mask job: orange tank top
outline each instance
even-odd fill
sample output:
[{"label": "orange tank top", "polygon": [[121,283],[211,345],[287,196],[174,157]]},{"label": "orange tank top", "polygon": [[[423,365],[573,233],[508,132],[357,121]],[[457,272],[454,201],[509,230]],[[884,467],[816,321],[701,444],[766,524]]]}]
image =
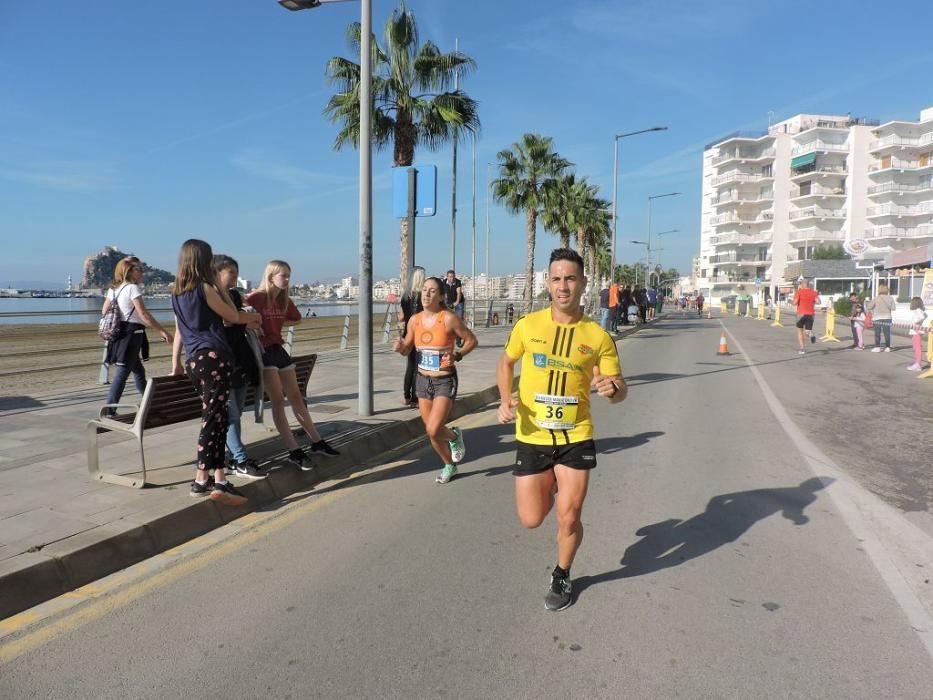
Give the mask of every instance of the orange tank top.
[{"label": "orange tank top", "polygon": [[424,312],[420,312],[413,317],[414,325],[414,341],[417,354],[418,368],[427,371],[446,371],[454,369],[454,362],[453,358],[455,334],[448,330],[445,324],[446,315],[452,313],[446,310],[441,310],[435,316],[433,325],[429,327],[423,326]]}]

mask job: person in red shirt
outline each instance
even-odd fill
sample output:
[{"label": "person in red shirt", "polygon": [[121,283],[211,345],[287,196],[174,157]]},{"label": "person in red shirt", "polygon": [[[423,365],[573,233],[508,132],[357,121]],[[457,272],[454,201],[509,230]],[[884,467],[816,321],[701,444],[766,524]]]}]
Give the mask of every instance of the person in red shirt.
[{"label": "person in red shirt", "polygon": [[294,326],[302,320],[302,315],[290,298],[289,293],[291,268],[285,261],[273,260],[267,264],[260,288],[246,296],[246,303],[262,316],[261,335],[264,389],[271,402],[274,422],[289,451],[288,461],[305,471],[313,469],[312,461],[299,446],[292,432],[285,411],[286,397],[292,408],[292,412],[311,440],[311,453],[331,457],[340,454],[323,439],[312,421],[298,383],[294,365],[289,354],[284,347],[282,329],[286,322]]},{"label": "person in red shirt", "polygon": [[805,329],[812,343],[816,343],[816,339],[812,331],[816,304],[821,303],[818,292],[810,288],[809,283],[806,279],[802,279],[792,301],[797,309],[797,320],[796,324],[799,349],[798,354],[805,354],[804,343]]}]

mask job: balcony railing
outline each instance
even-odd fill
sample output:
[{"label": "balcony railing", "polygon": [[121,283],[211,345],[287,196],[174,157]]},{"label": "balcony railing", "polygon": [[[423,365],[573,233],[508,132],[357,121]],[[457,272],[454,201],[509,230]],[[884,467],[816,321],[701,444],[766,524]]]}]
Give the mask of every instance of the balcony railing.
[{"label": "balcony railing", "polygon": [[802,176],[813,175],[821,175],[825,174],[844,175],[848,174],[847,167],[840,165],[821,165],[818,167],[811,167],[798,170],[792,170],[791,174],[791,178],[798,178]]},{"label": "balcony railing", "polygon": [[773,237],[771,234],[754,234],[750,235],[738,233],[729,233],[711,237],[710,241],[712,245],[716,246],[723,245],[766,244],[771,244]]},{"label": "balcony railing", "polygon": [[772,179],[770,175],[766,176],[761,174],[744,173],[734,170],[716,177],[712,180],[711,184],[715,187],[721,184],[734,181],[739,182],[759,182],[766,179]]},{"label": "balcony railing", "polygon": [[770,253],[764,256],[758,255],[737,255],[734,253],[727,253],[710,256],[709,261],[712,264],[735,263],[767,263],[771,261]]},{"label": "balcony railing", "polygon": [[726,192],[712,198],[711,203],[715,206],[730,203],[752,203],[769,202],[773,200],[773,192],[769,191],[762,193],[754,193]]},{"label": "balcony railing", "polygon": [[898,192],[902,193],[915,192],[919,192],[933,190],[933,179],[919,184],[914,185],[897,183],[886,183],[869,187],[867,193],[870,195],[880,194],[890,192]]},{"label": "balcony railing", "polygon": [[740,149],[719,155],[712,160],[712,165],[715,165],[732,160],[760,160],[775,157],[775,148],[767,148],[760,151],[744,150]]},{"label": "balcony railing", "polygon": [[815,151],[848,152],[850,147],[846,144],[837,144],[819,140],[795,146],[792,150],[792,156],[801,155]]},{"label": "balcony railing", "polygon": [[889,204],[871,207],[866,210],[869,217],[886,216],[898,216],[902,217],[919,216],[924,216],[933,213],[933,202],[924,202],[917,205],[899,205]]},{"label": "balcony railing", "polygon": [[883,138],[872,141],[869,145],[869,150],[872,151],[892,146],[909,147],[919,146],[921,143],[919,138],[904,137],[895,135],[891,135]]},{"label": "balcony railing", "polygon": [[795,210],[789,213],[789,219],[794,220],[817,217],[822,218],[845,218],[845,210],[839,209],[826,209],[818,207],[807,207],[809,208]]},{"label": "balcony railing", "polygon": [[909,228],[905,228],[890,226],[882,226],[869,229],[865,232],[865,237],[870,239],[883,238],[918,238],[933,237],[933,225],[927,224]]},{"label": "balcony railing", "polygon": [[845,232],[841,231],[828,231],[815,227],[807,228],[789,232],[788,237],[788,242],[823,241],[840,241],[845,240]]},{"label": "balcony railing", "polygon": [[810,196],[846,196],[846,192],[844,187],[830,187],[822,186],[818,185],[811,185],[807,192],[803,192],[801,188],[792,188],[790,195],[791,199],[800,198]]},{"label": "balcony railing", "polygon": [[893,158],[885,163],[870,164],[869,168],[869,172],[875,172],[892,169],[909,170],[915,170],[929,167],[933,167],[933,159],[928,158],[923,161],[917,160],[909,160]]}]

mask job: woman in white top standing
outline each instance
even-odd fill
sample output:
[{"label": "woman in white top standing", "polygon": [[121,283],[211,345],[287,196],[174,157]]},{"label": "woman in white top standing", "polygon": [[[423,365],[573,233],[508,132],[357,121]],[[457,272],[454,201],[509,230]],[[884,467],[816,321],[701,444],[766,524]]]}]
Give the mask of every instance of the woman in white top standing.
[{"label": "woman in white top standing", "polygon": [[[142,394],[147,383],[143,362],[150,354],[145,330],[147,326],[157,331],[165,342],[172,343],[172,337],[151,314],[146,308],[143,299],[143,267],[139,259],[133,255],[118,261],[114,273],[114,279],[103,306],[102,313],[107,313],[113,303],[118,303],[122,319],[121,330],[117,338],[108,342],[106,362],[117,367],[107,399],[107,404],[118,404],[124,390],[129,374],[133,373],[137,391]],[[109,409],[110,414],[115,413],[115,409]]]},{"label": "woman in white top standing", "polygon": [[[873,323],[875,338],[875,346],[871,352],[891,352],[891,326],[896,303],[894,298],[889,292],[888,286],[883,283],[879,283],[876,297],[865,301],[865,310],[873,312]],[[883,333],[885,345],[882,349],[881,341]]]}]

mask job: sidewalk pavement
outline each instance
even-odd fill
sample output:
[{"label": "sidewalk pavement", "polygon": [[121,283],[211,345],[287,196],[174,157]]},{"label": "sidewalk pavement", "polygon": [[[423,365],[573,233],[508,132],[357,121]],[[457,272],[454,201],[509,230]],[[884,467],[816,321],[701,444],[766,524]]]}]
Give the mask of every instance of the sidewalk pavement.
[{"label": "sidewalk pavement", "polygon": [[[380,455],[425,437],[419,411],[402,406],[402,381],[406,359],[377,344],[374,359],[374,416],[358,417],[356,350],[320,352],[308,389],[310,412],[321,434],[343,454],[335,459],[316,457],[313,472],[302,472],[284,462],[285,450],[266,411],[266,424],[255,424],[249,411],[243,417],[243,437],[251,455],[265,465],[282,465],[263,480],[230,479],[251,499],[248,505],[235,508],[189,497],[198,428],[196,421],[146,432],[148,486],[140,490],[104,483],[89,477],[84,428],[106,399],[106,385],[28,396],[0,396],[0,620],[178,545],[266,505],[340,475],[364,468]],[[495,377],[497,359],[507,338],[508,327],[477,330],[480,346],[458,366],[459,392],[452,418],[462,417],[498,399]],[[132,437],[110,433],[100,436],[101,469],[125,474],[139,464]],[[133,403],[139,398],[129,382],[123,401]],[[300,433],[299,443],[307,445],[307,437]],[[638,329],[625,328],[618,338]]]}]

